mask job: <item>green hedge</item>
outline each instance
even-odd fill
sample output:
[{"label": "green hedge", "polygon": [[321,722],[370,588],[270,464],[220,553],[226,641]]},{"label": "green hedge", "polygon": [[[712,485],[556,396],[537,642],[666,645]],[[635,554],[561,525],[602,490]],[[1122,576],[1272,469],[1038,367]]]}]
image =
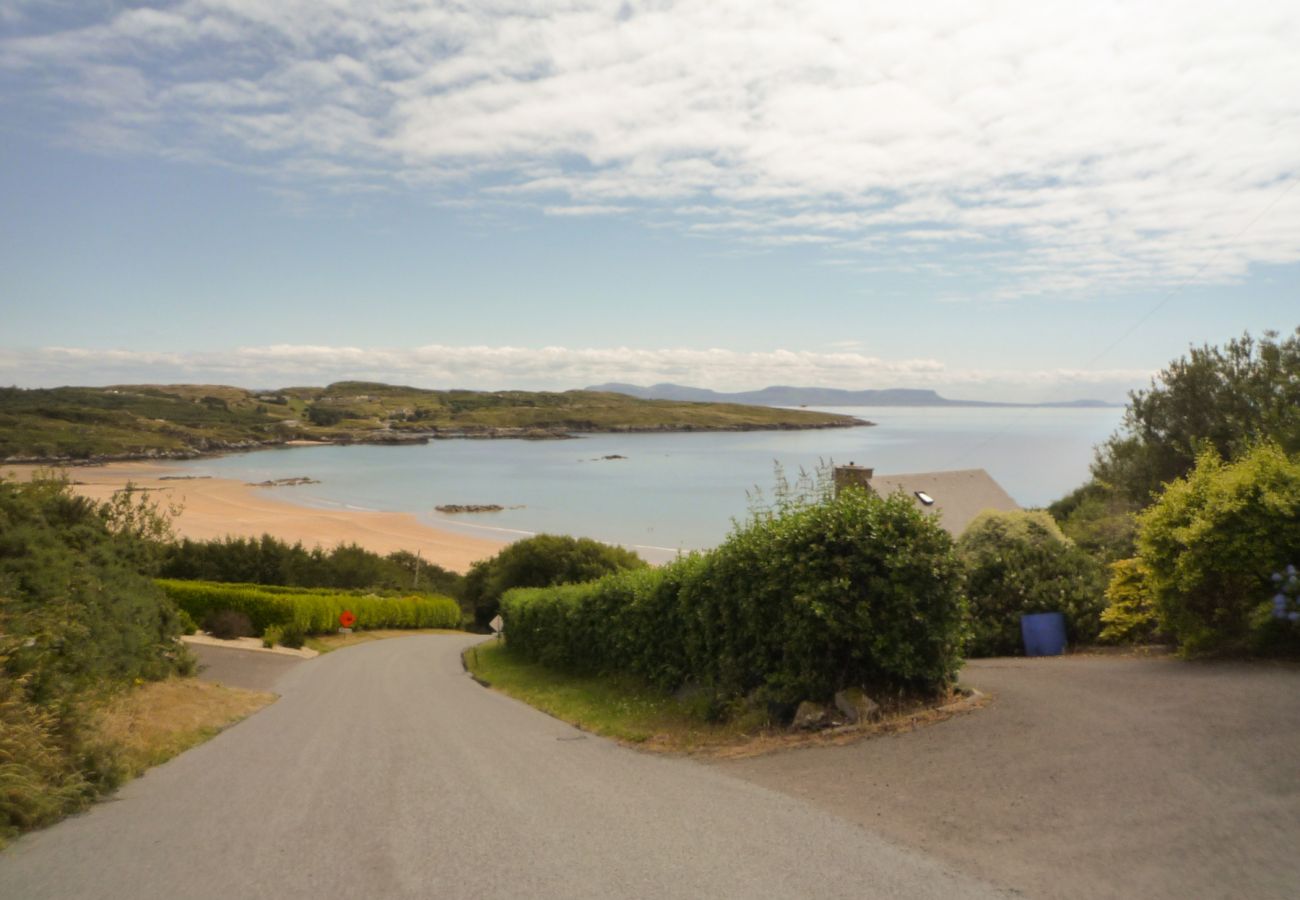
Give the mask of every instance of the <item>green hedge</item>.
[{"label": "green hedge", "polygon": [[329,589],[297,589],[272,586],[158,579],[158,583],[169,597],[196,622],[201,622],[211,613],[227,609],[239,611],[248,616],[259,635],[271,627],[293,626],[307,633],[325,633],[339,628],[338,618],[344,609],[350,609],[357,617],[357,629],[397,628],[455,628],[460,626],[461,610],[454,600],[444,597],[408,597],[353,594]]},{"label": "green hedge", "polygon": [[950,684],[959,665],[965,613],[960,570],[949,535],[905,497],[881,498],[851,489],[834,500],[759,517],[737,530],[718,548],[659,568],[622,572],[585,584],[508,591],[501,602],[510,646],[544,664],[577,671],[626,671],[667,689],[686,684],[699,685],[723,703],[751,694],[780,705],[808,698],[827,699],[838,689],[849,686],[931,692]]}]

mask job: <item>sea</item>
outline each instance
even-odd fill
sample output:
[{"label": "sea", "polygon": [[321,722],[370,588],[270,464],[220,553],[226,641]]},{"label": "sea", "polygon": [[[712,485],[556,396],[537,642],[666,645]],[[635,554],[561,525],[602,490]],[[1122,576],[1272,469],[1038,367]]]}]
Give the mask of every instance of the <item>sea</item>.
[{"label": "sea", "polygon": [[[543,532],[584,536],[629,547],[656,563],[682,552],[715,546],[754,510],[770,502],[781,470],[789,483],[831,464],[856,463],[886,474],[985,468],[1022,507],[1044,506],[1086,482],[1095,447],[1117,429],[1123,408],[821,407],[871,421],[874,426],[804,431],[594,434],[567,440],[436,440],[424,445],[299,446],[177,463],[180,473],[253,481],[306,476],[320,483],[280,488],[277,497],[315,507],[406,512],[437,528],[505,541]],[[491,513],[443,514],[436,505],[499,505],[507,508]]]}]

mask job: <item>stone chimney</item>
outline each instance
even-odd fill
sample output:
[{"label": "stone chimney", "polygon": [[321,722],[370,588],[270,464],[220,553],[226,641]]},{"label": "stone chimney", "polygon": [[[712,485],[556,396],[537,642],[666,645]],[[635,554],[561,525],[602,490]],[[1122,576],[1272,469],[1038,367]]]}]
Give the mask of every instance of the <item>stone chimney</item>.
[{"label": "stone chimney", "polygon": [[874,468],[858,466],[851,461],[847,466],[835,466],[833,474],[834,492],[837,497],[845,487],[857,486],[869,492],[872,491],[870,481],[874,473]]}]

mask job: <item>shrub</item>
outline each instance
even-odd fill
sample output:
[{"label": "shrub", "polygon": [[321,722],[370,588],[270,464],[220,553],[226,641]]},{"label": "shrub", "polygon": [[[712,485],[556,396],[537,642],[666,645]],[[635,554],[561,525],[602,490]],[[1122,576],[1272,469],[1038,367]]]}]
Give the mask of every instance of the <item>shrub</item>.
[{"label": "shrub", "polygon": [[181,620],[174,606],[144,573],[155,558],[148,542],[167,525],[152,506],[126,493],[103,505],[71,494],[65,481],[41,479],[22,485],[0,479],[0,843],[19,830],[44,824],[74,810],[117,783],[123,773],[112,748],[97,744],[86,708],[97,695],[137,679],[153,679],[184,670],[191,659],[177,643]]},{"label": "shrub", "polygon": [[774,515],[758,515],[712,552],[693,555],[661,568],[618,572],[591,583],[509,591],[502,600],[510,646],[544,664],[583,671],[632,672],[666,689],[689,683],[700,685],[715,702],[724,703],[750,695],[785,705],[807,698],[828,699],[840,687],[855,686],[934,693],[950,683],[958,667],[965,611],[960,590],[960,572],[949,535],[902,497],[884,499],[852,489],[835,499],[809,506],[787,506]]},{"label": "shrub", "polygon": [[644,567],[645,563],[634,552],[586,538],[542,534],[512,543],[490,559],[475,563],[465,578],[464,596],[468,611],[472,612],[476,625],[484,629],[498,612],[500,599],[505,592],[516,587],[538,587],[590,581],[620,570]]},{"label": "shrub", "polygon": [[223,609],[209,614],[203,621],[203,629],[214,637],[224,640],[231,640],[243,637],[253,636],[254,632],[251,620],[244,612],[228,609]]},{"label": "shrub", "polygon": [[282,644],[283,638],[283,626],[270,626],[264,632],[262,636],[262,644],[264,648],[272,648],[278,644]]},{"label": "shrub", "polygon": [[196,624],[187,612],[178,608],[178,626],[182,634],[188,635],[192,635],[196,633],[198,629]]},{"label": "shrub", "polygon": [[1114,489],[1097,481],[1092,480],[1049,506],[1048,510],[1064,534],[1078,546],[1103,563],[1129,558],[1135,554],[1136,509],[1132,503]]},{"label": "shrub", "polygon": [[1100,638],[1105,641],[1121,643],[1148,643],[1158,639],[1159,621],[1148,581],[1149,575],[1141,560],[1136,558],[1116,561],[1110,565],[1111,578],[1104,594],[1109,606],[1100,614],[1103,627]]},{"label": "shrub", "polygon": [[1297,624],[1271,616],[1271,597],[1276,593],[1270,577],[1294,561],[1300,544],[1300,461],[1289,458],[1276,444],[1261,444],[1233,463],[1226,463],[1211,449],[1203,453],[1189,476],[1169,483],[1160,498],[1139,517],[1138,549],[1161,626],[1188,655],[1245,652],[1253,649],[1294,650],[1300,642]]},{"label": "shrub", "polygon": [[1086,643],[1096,639],[1100,629],[1100,613],[1104,605],[1104,577],[1100,565],[1065,537],[1050,516],[1041,511],[1017,512],[986,512],[978,515],[958,541],[958,550],[964,564],[971,617],[971,639],[967,654],[974,656],[1008,655],[1020,653],[1022,644],[1020,616],[1032,613],[1063,612],[1070,642]]}]

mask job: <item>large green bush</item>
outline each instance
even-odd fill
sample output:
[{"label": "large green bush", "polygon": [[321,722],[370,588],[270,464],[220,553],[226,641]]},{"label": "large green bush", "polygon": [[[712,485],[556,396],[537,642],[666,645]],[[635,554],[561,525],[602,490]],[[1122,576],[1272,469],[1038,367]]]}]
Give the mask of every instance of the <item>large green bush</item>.
[{"label": "large green bush", "polygon": [[755,517],[712,552],[690,556],[662,568],[618,573],[593,583],[507,592],[502,602],[511,647],[543,663],[577,670],[630,672],[668,689],[688,683],[704,688],[720,703],[751,695],[783,705],[807,698],[827,699],[840,687],[863,686],[879,690],[937,691],[950,683],[959,665],[965,609],[961,592],[961,575],[949,535],[904,497],[881,498],[851,489],[833,500]]},{"label": "large green bush", "polygon": [[1050,516],[1043,511],[1009,512],[988,512],[977,517],[958,540],[958,550],[966,570],[966,581],[971,617],[970,656],[1016,655],[1022,648],[1020,616],[1031,613],[1060,612],[1065,616],[1068,638],[1073,644],[1094,641],[1099,633],[1105,581],[1100,564],[1065,537]]},{"label": "large green bush", "polygon": [[1300,564],[1300,460],[1292,459],[1276,444],[1262,444],[1233,463],[1225,463],[1213,450],[1204,451],[1190,475],[1170,483],[1156,502],[1139,517],[1138,552],[1162,629],[1176,640],[1185,654],[1234,653],[1270,646],[1300,649],[1300,636],[1295,623],[1276,620],[1270,614],[1270,599],[1275,592],[1270,576],[1291,564]]},{"label": "large green bush", "polygon": [[500,599],[505,592],[516,587],[540,587],[590,581],[611,573],[646,566],[633,551],[585,538],[542,534],[511,543],[492,558],[475,563],[465,578],[464,600],[479,627],[485,627],[498,612]]},{"label": "large green bush", "polygon": [[23,484],[0,480],[0,843],[17,830],[46,823],[74,809],[116,783],[121,774],[111,749],[96,745],[87,711],[88,700],[136,679],[155,679],[186,669],[191,661],[177,642],[181,619],[176,609],[148,577],[155,540],[166,531],[166,520],[145,502],[124,494],[104,505],[73,495],[63,481],[41,480]]},{"label": "large green bush", "polygon": [[273,586],[159,579],[157,583],[176,604],[196,622],[202,622],[212,615],[228,609],[246,615],[259,635],[274,626],[310,633],[325,633],[339,628],[338,617],[347,608],[357,617],[356,627],[362,629],[395,628],[457,628],[461,620],[460,606],[451,598],[422,596],[383,596],[326,589],[297,589]]}]

